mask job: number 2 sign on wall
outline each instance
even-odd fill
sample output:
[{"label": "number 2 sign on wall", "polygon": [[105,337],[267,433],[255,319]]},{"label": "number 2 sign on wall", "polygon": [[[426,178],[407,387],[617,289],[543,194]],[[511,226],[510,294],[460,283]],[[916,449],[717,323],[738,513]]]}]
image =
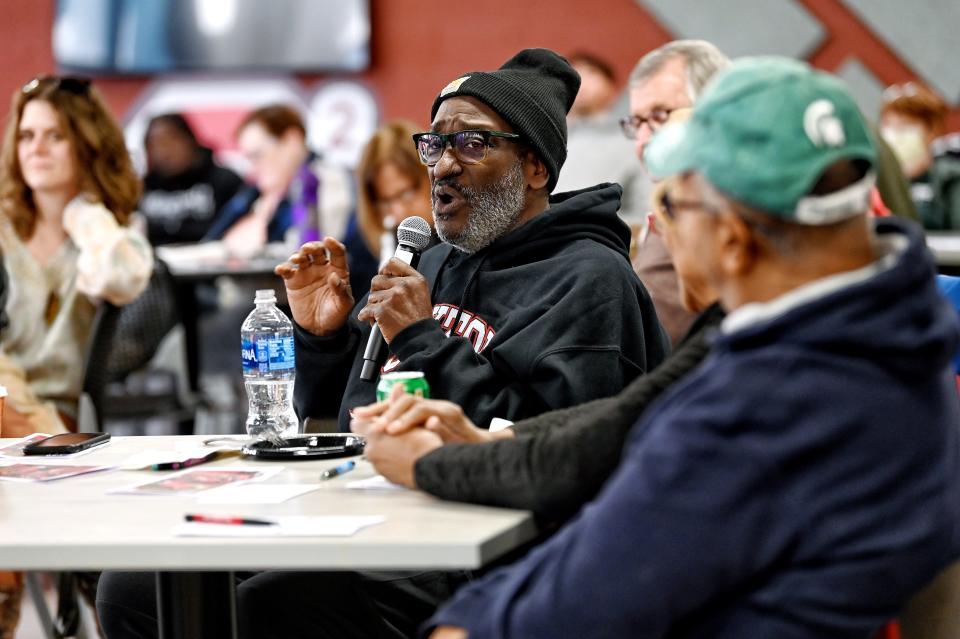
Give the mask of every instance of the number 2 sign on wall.
[{"label": "number 2 sign on wall", "polygon": [[376,129],[378,121],[378,105],[369,88],[357,81],[337,80],[321,84],[308,102],[309,120],[307,124],[310,147],[321,153],[327,163],[354,168],[358,163],[363,147]]}]

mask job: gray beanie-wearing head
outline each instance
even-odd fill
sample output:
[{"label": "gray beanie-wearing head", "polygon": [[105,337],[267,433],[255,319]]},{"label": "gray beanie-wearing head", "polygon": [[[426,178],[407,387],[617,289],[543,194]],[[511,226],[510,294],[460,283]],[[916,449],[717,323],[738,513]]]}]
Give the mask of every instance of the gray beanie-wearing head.
[{"label": "gray beanie-wearing head", "polygon": [[552,51],[538,48],[522,50],[495,71],[467,73],[446,85],[433,102],[430,121],[434,119],[441,103],[448,98],[463,96],[473,97],[485,103],[507,121],[513,128],[534,150],[545,164],[549,172],[548,192],[552,192],[557,182],[560,170],[566,158],[567,136],[566,116],[573,103],[580,86],[580,77],[566,59]]}]

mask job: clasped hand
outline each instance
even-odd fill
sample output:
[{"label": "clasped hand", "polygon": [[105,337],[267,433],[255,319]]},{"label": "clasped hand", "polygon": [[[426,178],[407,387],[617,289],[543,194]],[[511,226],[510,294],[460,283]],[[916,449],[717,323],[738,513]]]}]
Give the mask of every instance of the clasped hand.
[{"label": "clasped hand", "polygon": [[419,458],[446,443],[458,442],[467,443],[479,443],[493,438],[490,433],[476,427],[457,404],[446,401],[425,399],[404,393],[403,388],[397,384],[386,400],[354,409],[352,413],[351,430],[366,437],[365,455],[378,471],[391,481],[415,489],[414,466]]}]

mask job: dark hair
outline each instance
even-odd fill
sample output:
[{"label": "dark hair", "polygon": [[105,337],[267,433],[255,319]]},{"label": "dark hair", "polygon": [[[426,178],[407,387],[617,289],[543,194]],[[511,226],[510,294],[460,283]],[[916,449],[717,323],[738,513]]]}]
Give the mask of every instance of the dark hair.
[{"label": "dark hair", "polygon": [[1,155],[0,200],[20,239],[29,239],[34,231],[37,214],[30,187],[24,182],[17,153],[20,121],[26,104],[33,100],[41,100],[50,104],[58,114],[65,133],[72,142],[80,181],[80,191],[90,194],[110,210],[121,225],[126,225],[139,200],[142,187],[127,151],[123,134],[96,88],[77,79],[46,76],[30,82],[14,93]]},{"label": "dark hair", "polygon": [[241,122],[235,131],[237,135],[248,126],[255,123],[260,124],[272,137],[279,138],[291,128],[297,130],[306,138],[306,129],[300,113],[292,106],[280,104],[275,104],[259,108],[249,113]]},{"label": "dark hair", "polygon": [[159,124],[165,124],[171,127],[191,143],[193,147],[199,148],[200,144],[194,132],[187,121],[181,113],[168,113],[153,117],[148,124],[144,136],[144,144],[154,127]]},{"label": "dark hair", "polygon": [[616,83],[616,75],[612,66],[606,61],[595,55],[585,51],[577,51],[568,56],[568,60],[571,65],[575,65],[581,63],[591,67],[603,75],[611,82]]}]

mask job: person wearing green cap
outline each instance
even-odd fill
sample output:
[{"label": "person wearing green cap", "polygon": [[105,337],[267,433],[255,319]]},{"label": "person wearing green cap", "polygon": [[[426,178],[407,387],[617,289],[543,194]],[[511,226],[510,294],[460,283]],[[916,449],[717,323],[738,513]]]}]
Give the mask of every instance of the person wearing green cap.
[{"label": "person wearing green cap", "polygon": [[633,429],[620,464],[598,497],[553,537],[522,559],[460,589],[420,630],[435,639],[520,637],[771,638],[866,638],[899,612],[912,594],[960,556],[960,407],[949,365],[960,341],[960,323],[935,288],[933,264],[918,227],[898,219],[870,220],[866,215],[876,159],[872,141],[852,99],[836,78],[784,58],[744,58],[716,77],[695,107],[690,121],[662,128],[646,149],[646,164],[656,177],[673,176],[661,199],[667,243],[682,278],[703,277],[728,311],[705,362],[651,407]]}]

